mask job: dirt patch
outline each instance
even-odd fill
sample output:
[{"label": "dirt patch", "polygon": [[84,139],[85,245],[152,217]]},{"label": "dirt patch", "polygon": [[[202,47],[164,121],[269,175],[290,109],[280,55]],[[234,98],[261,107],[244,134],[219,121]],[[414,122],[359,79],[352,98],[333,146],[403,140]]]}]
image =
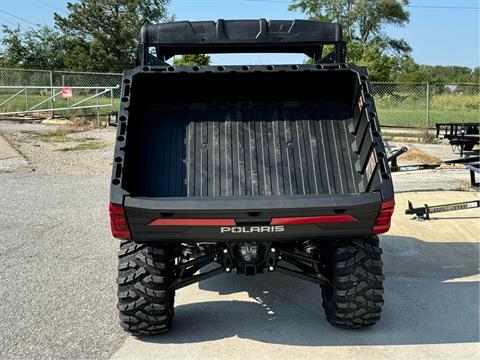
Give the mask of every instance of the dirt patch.
[{"label": "dirt patch", "polygon": [[55,174],[107,174],[111,172],[111,165],[113,156],[112,152],[115,139],[115,129],[110,128],[102,129],[93,129],[89,126],[85,127],[80,123],[75,126],[70,125],[50,127],[41,126],[35,127],[31,126],[23,130],[15,128],[12,132],[8,131],[4,134],[8,139],[25,157],[36,171]]},{"label": "dirt patch", "polygon": [[390,136],[383,136],[383,140],[385,141],[403,143],[418,143],[420,142],[419,138],[415,137],[411,137],[405,136],[406,137]]},{"label": "dirt patch", "polygon": [[436,134],[431,131],[427,132],[423,130],[413,131],[398,131],[387,129],[382,131],[382,136],[384,141],[388,141],[406,143],[434,144],[439,144],[443,142],[442,139],[436,138]]},{"label": "dirt patch", "polygon": [[414,146],[411,146],[407,152],[399,157],[399,161],[403,164],[407,163],[410,164],[437,164],[442,162],[440,158],[429,154],[421,150]]},{"label": "dirt patch", "polygon": [[67,136],[72,133],[65,133],[59,132],[56,131],[50,132],[26,131],[22,133],[26,135],[31,139],[35,141],[40,141],[46,143],[58,143],[79,142],[83,142],[97,140],[92,137],[73,137]]},{"label": "dirt patch", "polygon": [[53,133],[56,135],[60,136],[64,136],[70,134],[89,131],[94,129],[94,128],[91,121],[84,120],[80,119],[75,119],[71,125],[67,125],[59,126]]},{"label": "dirt patch", "polygon": [[[95,140],[88,142],[82,142],[72,147],[70,147],[59,149],[59,151],[67,152],[72,151],[94,150],[102,149],[103,148],[109,145],[104,142]],[[91,141],[90,137],[85,139],[90,139]]]}]

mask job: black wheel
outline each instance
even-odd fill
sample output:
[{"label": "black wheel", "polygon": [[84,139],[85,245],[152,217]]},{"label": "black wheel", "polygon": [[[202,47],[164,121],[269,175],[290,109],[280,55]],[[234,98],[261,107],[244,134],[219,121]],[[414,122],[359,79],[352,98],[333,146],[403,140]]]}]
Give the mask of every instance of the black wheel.
[{"label": "black wheel", "polygon": [[383,282],[381,252],[377,236],[365,239],[342,241],[334,244],[322,258],[328,276],[332,282],[331,286],[322,287],[323,305],[327,319],[334,326],[345,328],[361,328],[373,325],[379,320],[383,303]]},{"label": "black wheel", "polygon": [[171,328],[174,311],[174,291],[167,288],[173,280],[174,258],[171,249],[137,244],[126,240],[120,244],[118,274],[118,307],[121,326],[127,331],[135,335],[152,335],[166,332]]}]

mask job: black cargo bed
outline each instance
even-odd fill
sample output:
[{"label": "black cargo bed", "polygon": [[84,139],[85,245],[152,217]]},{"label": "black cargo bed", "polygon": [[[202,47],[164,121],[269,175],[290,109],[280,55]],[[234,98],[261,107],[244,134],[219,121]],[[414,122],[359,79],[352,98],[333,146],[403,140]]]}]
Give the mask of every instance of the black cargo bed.
[{"label": "black cargo bed", "polygon": [[348,125],[351,120],[351,111],[345,104],[331,101],[320,103],[276,103],[201,104],[178,106],[160,106],[154,104],[143,110],[143,122],[136,135],[141,139],[136,145],[136,159],[129,171],[134,175],[130,180],[129,189],[132,196],[145,197],[180,197],[292,195],[307,195],[356,193],[365,187],[360,174],[354,170],[358,155],[351,150],[354,137],[348,130]]},{"label": "black cargo bed", "polygon": [[[124,214],[133,242],[180,242],[188,243],[218,241],[294,241],[369,236],[386,220],[393,203],[393,188],[366,68],[345,64],[345,45],[341,40],[340,25],[295,21],[223,21],[143,27],[139,50],[139,66],[124,72],[110,199],[115,217]],[[165,61],[177,54],[251,52],[303,52],[314,60],[315,64],[215,66],[171,66]],[[335,50],[328,54],[323,49],[328,45]]]},{"label": "black cargo bed", "polygon": [[124,90],[130,95],[128,128],[121,128],[120,133],[127,132],[126,155],[122,173],[122,187],[130,197],[145,198],[191,198],[200,199],[226,197],[241,198],[287,196],[315,196],[357,194],[370,191],[374,176],[376,185],[381,181],[379,172],[374,172],[377,162],[374,149],[373,128],[363,106],[359,76],[353,71],[318,71],[318,66],[288,67],[266,67],[245,67],[192,69],[166,69],[162,72],[137,74],[131,85]]}]

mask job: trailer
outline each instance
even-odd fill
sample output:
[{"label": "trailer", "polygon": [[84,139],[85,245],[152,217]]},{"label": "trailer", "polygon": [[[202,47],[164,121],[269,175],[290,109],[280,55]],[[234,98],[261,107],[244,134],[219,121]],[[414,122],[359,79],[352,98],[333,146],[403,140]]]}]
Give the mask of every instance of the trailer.
[{"label": "trailer", "polygon": [[479,122],[475,123],[436,123],[436,137],[440,139],[447,139],[452,146],[459,148],[461,157],[465,151],[472,151],[475,145],[480,143]]}]

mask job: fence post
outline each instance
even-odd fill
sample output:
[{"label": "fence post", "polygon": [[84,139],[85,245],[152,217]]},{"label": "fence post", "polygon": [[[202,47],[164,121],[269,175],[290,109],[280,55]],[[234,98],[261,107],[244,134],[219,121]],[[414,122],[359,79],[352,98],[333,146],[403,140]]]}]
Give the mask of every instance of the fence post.
[{"label": "fence post", "polygon": [[[50,81],[51,93],[52,99],[51,101],[52,105],[52,109],[56,108],[55,107],[55,98],[53,97],[55,93],[53,87],[53,71],[51,70],[49,71]],[[55,116],[55,113],[53,109],[52,111],[52,118],[56,117]]]},{"label": "fence post", "polygon": [[429,82],[427,82],[426,87],[426,132],[428,133],[429,126],[430,108],[429,104],[430,100],[430,87]]},{"label": "fence post", "polygon": [[97,123],[97,127],[100,127],[100,119],[99,106],[98,108],[99,104],[98,89],[96,89],[95,92],[97,96],[96,97],[96,105],[97,105],[96,109]]}]

